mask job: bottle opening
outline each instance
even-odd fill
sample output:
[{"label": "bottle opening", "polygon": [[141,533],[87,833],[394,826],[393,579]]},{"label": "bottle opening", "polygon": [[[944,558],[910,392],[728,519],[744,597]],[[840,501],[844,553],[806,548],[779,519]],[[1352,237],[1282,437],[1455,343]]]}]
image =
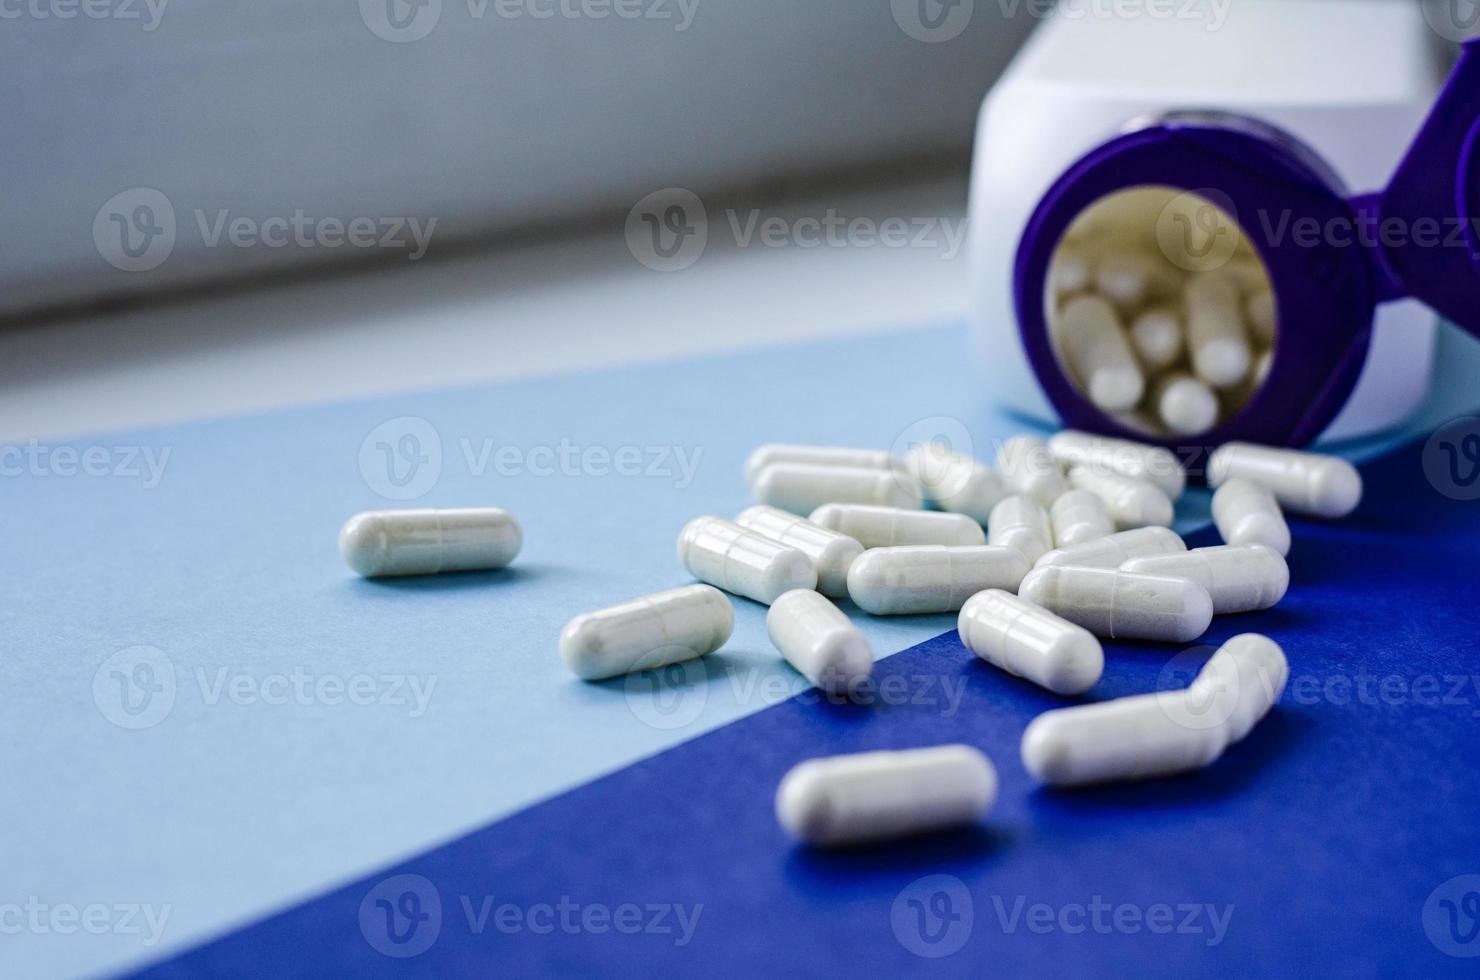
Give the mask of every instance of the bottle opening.
[{"label": "bottle opening", "polygon": [[1045,301],[1053,349],[1063,371],[1087,401],[1123,426],[1161,438],[1201,435],[1231,418],[1246,405],[1267,379],[1278,334],[1277,312],[1267,268],[1221,195],[1211,190],[1192,192],[1165,186],[1147,186],[1118,191],[1099,199],[1077,217],[1055,250],[1051,263]]}]

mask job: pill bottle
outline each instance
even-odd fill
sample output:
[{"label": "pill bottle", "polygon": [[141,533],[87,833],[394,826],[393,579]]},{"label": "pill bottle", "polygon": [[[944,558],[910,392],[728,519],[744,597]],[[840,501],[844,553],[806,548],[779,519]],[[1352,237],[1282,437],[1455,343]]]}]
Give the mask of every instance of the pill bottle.
[{"label": "pill bottle", "polygon": [[[1221,25],[1142,15],[1074,16],[1072,0],[1040,27],[984,104],[978,132],[971,205],[975,320],[990,393],[1012,410],[1078,428],[1175,447],[1241,440],[1284,446],[1360,436],[1397,425],[1422,401],[1430,378],[1438,316],[1475,332],[1480,318],[1480,42],[1466,41],[1447,79],[1441,40],[1414,5],[1316,0],[1251,0],[1200,9],[1227,16]],[[1179,324],[1181,350],[1157,349],[1158,325],[1137,323],[1154,313]]]}]

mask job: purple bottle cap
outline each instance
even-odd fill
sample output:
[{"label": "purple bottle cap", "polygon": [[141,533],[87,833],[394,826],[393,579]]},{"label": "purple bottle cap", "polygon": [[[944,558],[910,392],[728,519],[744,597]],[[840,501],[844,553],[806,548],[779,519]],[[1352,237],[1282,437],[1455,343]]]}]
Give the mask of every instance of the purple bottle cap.
[{"label": "purple bottle cap", "polygon": [[[1480,41],[1471,41],[1388,189],[1350,200],[1329,166],[1298,140],[1259,121],[1216,113],[1176,113],[1101,145],[1070,167],[1041,199],[1024,232],[1014,267],[1014,301],[1025,351],[1049,399],[1069,426],[1184,449],[1236,440],[1301,446],[1313,440],[1343,407],[1360,374],[1370,343],[1375,304],[1412,295],[1472,332],[1480,330],[1480,145]],[[1073,222],[1095,203],[1117,192],[1149,186],[1170,188],[1211,201],[1238,223],[1269,274],[1280,329],[1270,373],[1241,409],[1201,436],[1157,438],[1122,424],[1088,402],[1055,355],[1044,300],[1050,260]],[[1290,232],[1297,222],[1306,227],[1351,229],[1350,236],[1319,235],[1317,241]],[[1436,243],[1412,234],[1421,221],[1451,230]],[[1401,238],[1381,234],[1383,227],[1407,230]]]},{"label": "purple bottle cap", "polygon": [[1480,333],[1480,212],[1480,90],[1480,40],[1471,40],[1388,187],[1374,196],[1379,230],[1373,249],[1396,294],[1416,297],[1470,333]]}]

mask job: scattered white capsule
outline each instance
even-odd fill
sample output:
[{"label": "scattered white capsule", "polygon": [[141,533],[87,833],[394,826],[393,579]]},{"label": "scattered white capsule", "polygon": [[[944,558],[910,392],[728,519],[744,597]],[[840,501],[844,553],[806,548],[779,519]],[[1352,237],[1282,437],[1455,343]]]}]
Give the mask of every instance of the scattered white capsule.
[{"label": "scattered white capsule", "polygon": [[701,517],[687,523],[678,539],[677,554],[684,567],[697,578],[728,592],[768,604],[786,592],[796,589],[815,589],[817,582],[815,566],[801,550],[786,546],[718,517]]},{"label": "scattered white capsule", "polygon": [[967,516],[981,523],[986,523],[993,506],[1010,492],[1000,474],[970,457],[929,443],[912,449],[906,459],[907,471],[923,489],[926,497],[942,510]]},{"label": "scattered white capsule", "polygon": [[971,597],[962,608],[958,621],[958,632],[964,645],[982,659],[1008,672],[1062,695],[1078,695],[1091,688],[1102,675],[1104,663],[1103,649],[1098,639],[1085,629],[1008,592],[994,589],[981,592]]},{"label": "scattered white capsule", "polygon": [[1194,372],[1200,379],[1217,388],[1236,386],[1248,376],[1253,361],[1237,288],[1231,277],[1212,272],[1190,277],[1184,295],[1187,317],[1187,344]]},{"label": "scattered white capsule", "polygon": [[1134,528],[1146,526],[1169,526],[1173,521],[1174,509],[1170,498],[1150,481],[1125,477],[1115,473],[1093,470],[1082,465],[1070,469],[1069,480],[1075,488],[1088,491],[1099,497],[1118,526],[1122,528]]},{"label": "scattered white capsule", "polygon": [[793,463],[820,466],[871,469],[898,470],[901,465],[900,459],[887,451],[842,447],[786,444],[767,444],[759,447],[750,454],[745,466],[745,476],[748,484],[753,484],[762,470],[771,465],[779,463]]},{"label": "scattered white capsule", "polygon": [[1198,638],[1207,630],[1212,618],[1212,600],[1205,588],[1188,579],[1135,574],[1112,569],[1062,565],[1043,565],[1028,573],[1017,590],[1019,595],[1102,637],[1184,642]]},{"label": "scattered white capsule", "polygon": [[1276,325],[1276,311],[1273,294],[1269,289],[1263,289],[1250,296],[1245,305],[1248,326],[1253,337],[1263,346],[1268,347],[1273,343]]},{"label": "scattered white capsule", "polygon": [[1168,527],[1151,526],[1116,533],[1054,550],[1041,557],[1036,565],[1067,565],[1116,569],[1128,561],[1138,557],[1179,553],[1187,551],[1184,540]]},{"label": "scattered white capsule", "polygon": [[1218,758],[1226,746],[1226,735],[1220,727],[1188,727],[1173,703],[1184,697],[1184,691],[1147,694],[1052,710],[1038,716],[1025,729],[1020,752],[1025,768],[1040,781],[1057,786],[1071,786],[1166,776],[1203,768]]},{"label": "scattered white capsule", "polygon": [[1027,561],[1017,549],[989,546],[947,547],[933,546],[881,548],[868,551],[853,564],[848,577],[849,593],[855,604],[867,612],[877,615],[944,613],[958,611],[969,597],[980,591],[994,588],[1015,591],[1030,568]]},{"label": "scattered white capsule", "polygon": [[1285,559],[1272,549],[1261,545],[1226,545],[1194,549],[1178,554],[1143,557],[1129,560],[1120,567],[1122,571],[1142,574],[1188,578],[1203,586],[1212,598],[1214,615],[1266,610],[1278,604],[1288,590],[1289,572]]},{"label": "scattered white capsule", "polygon": [[1214,523],[1224,541],[1230,545],[1263,545],[1283,556],[1288,555],[1291,544],[1291,534],[1280,507],[1273,494],[1264,487],[1245,479],[1228,479],[1214,494],[1211,507]]},{"label": "scattered white capsule", "polygon": [[1288,665],[1282,650],[1266,637],[1245,633],[1224,644],[1185,691],[1167,691],[1054,710],[1038,716],[1025,731],[1020,752],[1026,768],[1037,778],[1053,785],[1070,786],[1158,777],[1196,770],[1211,764],[1230,745],[1242,739],[1278,700],[1288,676]]},{"label": "scattered white capsule", "polygon": [[1212,388],[1197,378],[1184,372],[1170,372],[1159,379],[1151,394],[1151,402],[1161,422],[1171,432],[1180,435],[1198,435],[1211,429],[1218,421],[1221,407],[1219,398]]},{"label": "scattered white capsule", "polygon": [[854,504],[825,504],[811,513],[810,520],[820,526],[855,539],[867,548],[919,545],[969,546],[985,544],[985,536],[980,524],[965,515]]},{"label": "scattered white capsule", "polygon": [[1064,430],[1051,437],[1047,444],[1054,459],[1066,469],[1081,466],[1150,482],[1157,485],[1173,502],[1181,497],[1186,486],[1186,471],[1175,455],[1166,449],[1129,440],[1113,438],[1072,430]]},{"label": "scattered white capsule", "polygon": [[1227,443],[1213,453],[1208,462],[1208,482],[1216,488],[1232,478],[1243,478],[1267,487],[1285,510],[1326,518],[1339,518],[1349,515],[1360,503],[1363,487],[1361,475],[1350,463],[1338,457],[1289,449],[1274,448],[1247,443]]},{"label": "scattered white capsule", "polygon": [[1131,343],[1142,363],[1149,372],[1159,372],[1169,367],[1181,357],[1184,345],[1184,333],[1179,313],[1174,307],[1158,306],[1146,310],[1136,317],[1130,328]]},{"label": "scattered white capsule", "polygon": [[996,800],[997,774],[991,763],[979,750],[965,745],[947,745],[923,749],[873,752],[808,760],[790,770],[777,788],[776,811],[779,822],[789,833],[809,844],[826,847],[871,842],[968,825],[978,820]]},{"label": "scattered white capsule", "polygon": [[1114,523],[1101,499],[1088,491],[1075,489],[1063,494],[1054,503],[1049,514],[1055,547],[1061,548],[1108,536],[1116,531]]},{"label": "scattered white capsule", "polygon": [[342,529],[338,541],[342,557],[355,572],[366,577],[410,576],[504,568],[514,560],[522,546],[522,531],[515,517],[498,507],[439,510],[421,509],[364,512],[351,517]]},{"label": "scattered white capsule", "polygon": [[865,637],[833,603],[815,591],[797,590],[782,595],[774,602],[767,614],[767,629],[770,640],[787,661],[817,687],[834,694],[846,694],[870,675],[873,659],[871,647]]},{"label": "scattered white capsule", "polygon": [[807,514],[827,503],[851,503],[917,509],[924,505],[921,495],[904,472],[873,468],[856,468],[787,463],[767,465],[757,476],[751,488],[757,502],[798,514]]},{"label": "scattered white capsule", "polygon": [[1069,489],[1061,470],[1043,441],[1029,435],[1021,435],[1009,439],[1000,446],[996,455],[997,468],[1010,492],[1026,494],[1035,498],[1045,506],[1049,506],[1060,495]]},{"label": "scattered white capsule", "polygon": [[1015,494],[1000,501],[990,514],[988,543],[995,546],[1014,548],[1024,556],[1030,566],[1052,548],[1053,538],[1047,513],[1035,498],[1024,494]]},{"label": "scattered white capsule", "polygon": [[1207,662],[1187,690],[1188,699],[1186,710],[1197,717],[1199,724],[1218,724],[1223,727],[1229,745],[1242,740],[1278,701],[1288,680],[1289,666],[1283,650],[1272,640],[1262,635],[1250,633],[1236,636],[1224,643]]},{"label": "scattered white capsule", "polygon": [[756,505],[742,512],[735,520],[738,525],[786,546],[803,552],[813,563],[817,571],[818,591],[827,596],[847,597],[847,572],[852,563],[865,549],[857,540],[782,510],[764,505]]},{"label": "scattered white capsule", "polygon": [[1072,248],[1061,247],[1056,252],[1051,262],[1049,276],[1050,288],[1054,296],[1061,298],[1068,295],[1084,291],[1091,285],[1092,269],[1090,258],[1085,254]]},{"label": "scattered white capsule", "polygon": [[1067,302],[1054,325],[1054,339],[1066,362],[1093,404],[1107,412],[1132,409],[1140,402],[1145,390],[1145,378],[1115,311],[1105,299],[1096,295],[1080,295]]},{"label": "scattered white capsule", "polygon": [[566,625],[560,637],[559,650],[562,660],[573,673],[584,680],[599,680],[706,656],[723,646],[733,631],[733,606],[719,590],[707,585],[693,585],[644,597],[620,605],[577,616]]}]

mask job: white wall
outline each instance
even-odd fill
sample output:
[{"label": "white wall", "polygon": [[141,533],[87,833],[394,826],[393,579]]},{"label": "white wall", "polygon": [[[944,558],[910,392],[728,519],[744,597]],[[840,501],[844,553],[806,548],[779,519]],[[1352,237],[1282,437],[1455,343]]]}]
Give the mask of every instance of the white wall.
[{"label": "white wall", "polygon": [[[0,164],[6,226],[0,246],[0,313],[193,283],[221,276],[376,253],[374,249],[206,245],[198,224],[228,217],[394,218],[438,219],[431,247],[598,212],[622,214],[649,191],[676,184],[707,194],[759,177],[818,173],[875,162],[966,152],[979,99],[1033,22],[1001,13],[1020,6],[968,0],[943,9],[937,0],[689,0],[689,23],[678,0],[427,0],[413,29],[436,22],[423,39],[399,44],[377,36],[387,2],[417,12],[401,0],[89,0],[0,0],[0,72],[7,110]],[[140,187],[160,190],[177,217],[174,244],[163,263],[147,271],[122,271],[105,261],[98,243],[118,230],[100,210],[114,195]],[[952,17],[971,14],[959,36],[937,44],[915,39],[919,4]],[[591,12],[613,5],[672,18],[566,17],[560,9]],[[133,194],[112,208],[130,222],[143,199]],[[79,4],[110,15],[95,20]]]}]

